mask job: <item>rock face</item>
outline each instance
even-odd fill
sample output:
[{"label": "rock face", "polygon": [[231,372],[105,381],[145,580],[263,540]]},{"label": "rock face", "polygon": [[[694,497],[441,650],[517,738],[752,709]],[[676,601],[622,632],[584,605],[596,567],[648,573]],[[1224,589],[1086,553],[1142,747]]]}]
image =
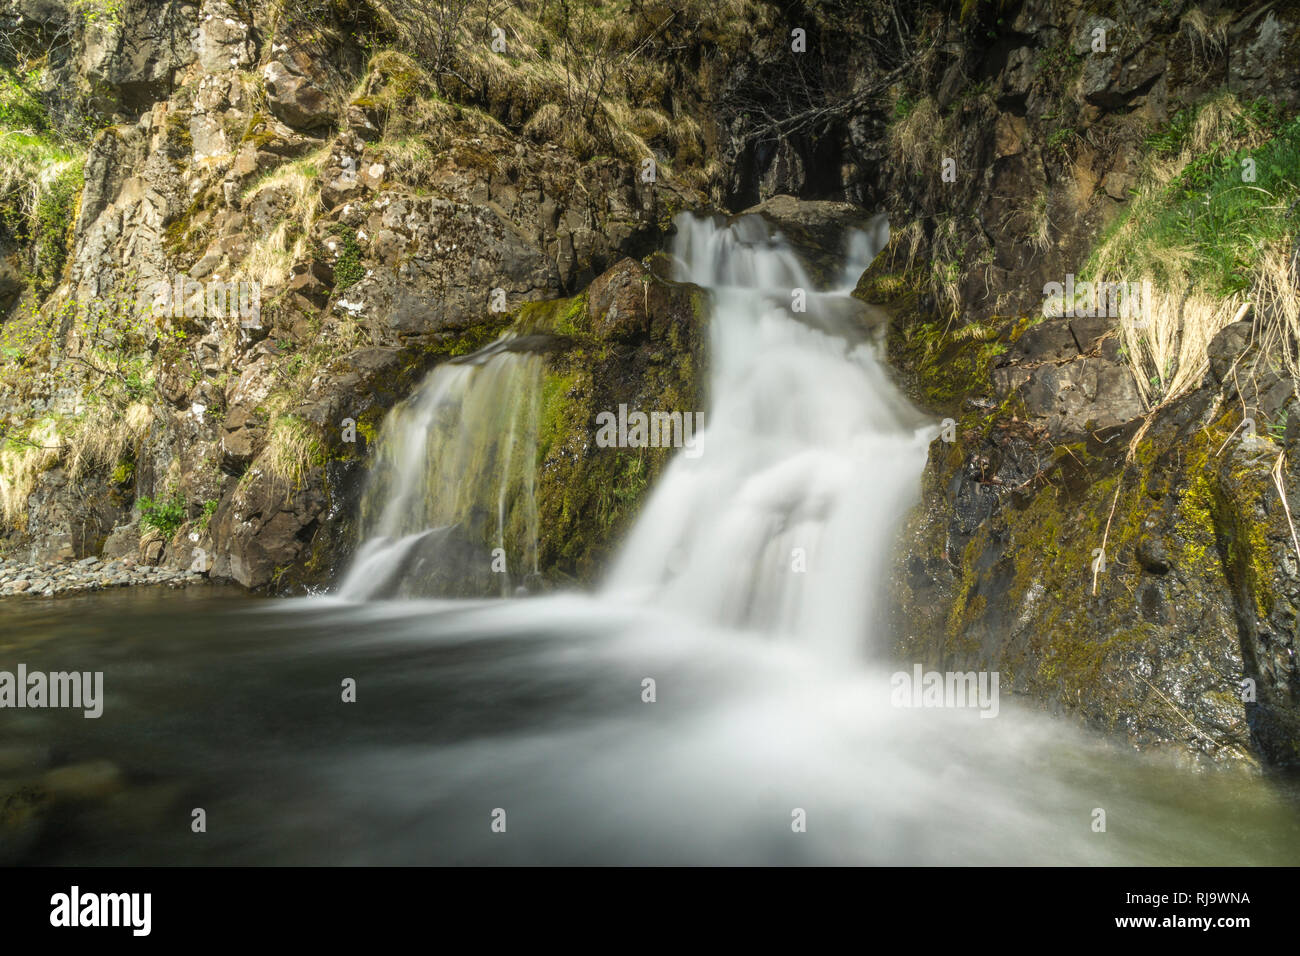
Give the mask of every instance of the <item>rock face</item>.
[{"label": "rock face", "polygon": [[521,323],[567,336],[567,347],[550,353],[544,383],[538,498],[540,525],[539,564],[552,570],[551,578],[591,583],[629,525],[644,494],[674,454],[674,448],[602,448],[596,443],[597,417],[603,412],[616,414],[621,403],[631,409],[688,414],[703,410],[707,300],[700,288],[666,281],[631,258],[617,263],[575,301],[525,308]]},{"label": "rock face", "polygon": [[[465,90],[425,71],[369,5],[323,9],[302,17],[266,4],[123,2],[94,17],[71,5],[15,0],[0,6],[0,18],[36,51],[51,43],[49,107],[99,127],[87,145],[66,270],[45,301],[15,302],[43,343],[0,391],[0,416],[23,437],[47,426],[72,435],[49,461],[30,467],[32,489],[10,508],[0,544],[26,561],[59,561],[110,552],[171,570],[196,568],[251,588],[296,589],[329,585],[355,545],[355,511],[372,443],[383,416],[437,364],[484,347],[510,326],[591,302],[592,314],[561,334],[549,360],[548,395],[568,420],[550,423],[551,453],[542,463],[543,506],[556,531],[544,555],[557,579],[587,579],[661,464],[654,455],[632,461],[591,454],[592,416],[619,401],[695,402],[698,298],[648,274],[641,262],[664,245],[677,210],[709,204],[679,173],[698,175],[708,162],[695,126],[635,134],[601,128],[570,137],[571,120],[535,122],[547,101],[503,60]],[[147,512],[180,509],[168,532],[140,532]],[[644,149],[661,161],[658,175],[644,175]],[[384,52],[370,57],[360,38],[381,39]],[[124,372],[102,372],[104,348]],[[671,61],[664,76],[684,75],[685,66]]]},{"label": "rock face", "polygon": [[[1154,408],[1133,374],[1117,318],[1050,315],[1046,285],[1082,271],[1094,242],[1131,200],[1145,132],[1203,97],[1231,70],[1222,43],[1268,47],[1238,94],[1298,105],[1294,32],[1278,47],[1264,15],[1211,11],[1209,34],[1187,4],[1162,8],[1122,4],[1105,18],[1068,3],[1021,4],[1005,13],[990,49],[966,40],[920,89],[916,116],[942,130],[943,154],[911,142],[906,121],[891,123],[890,145],[904,165],[883,174],[895,239],[859,283],[858,296],[891,312],[890,351],[906,390],[947,425],[931,448],[920,505],[908,521],[893,578],[899,657],[943,670],[998,670],[1004,689],[1055,712],[1071,714],[1134,745],[1212,760],[1295,766],[1300,755],[1300,674],[1294,658],[1299,550],[1289,514],[1300,504],[1294,460],[1296,397],[1276,352],[1260,351],[1257,316],[1248,314],[1213,339],[1202,384]],[[957,158],[958,174],[947,186],[930,174],[945,155]],[[976,87],[961,79],[983,58]]]},{"label": "rock face", "polygon": [[1130,368],[1118,355],[1118,341],[1108,319],[1048,319],[1026,330],[1011,346],[1008,363],[994,368],[992,374],[997,398],[1005,399],[1015,394],[1031,417],[1042,420],[1051,435],[1083,436],[1090,431],[1099,431],[1126,424],[1141,415],[1145,409]]},{"label": "rock face", "polygon": [[327,125],[334,120],[334,113],[327,94],[310,78],[311,59],[301,52],[288,64],[275,59],[263,69],[263,79],[266,85],[269,108],[276,116],[295,129],[308,130]]},{"label": "rock face", "polygon": [[[1272,763],[1294,764],[1300,731],[1294,652],[1297,589],[1294,541],[1271,472],[1283,447],[1270,441],[1246,442],[1236,435],[1232,396],[1204,391],[1118,428],[1071,435],[1052,431],[1022,403],[1010,402],[1016,413],[997,418],[975,409],[961,416],[953,443],[936,442],[925,474],[924,503],[910,523],[896,580],[902,653],[937,667],[1000,670],[1006,687],[1148,746],[1187,748],[1214,757],[1248,758],[1257,753]],[[1145,429],[1136,454],[1126,452],[1137,429]],[[1289,466],[1280,479],[1289,486],[1297,478]]]}]

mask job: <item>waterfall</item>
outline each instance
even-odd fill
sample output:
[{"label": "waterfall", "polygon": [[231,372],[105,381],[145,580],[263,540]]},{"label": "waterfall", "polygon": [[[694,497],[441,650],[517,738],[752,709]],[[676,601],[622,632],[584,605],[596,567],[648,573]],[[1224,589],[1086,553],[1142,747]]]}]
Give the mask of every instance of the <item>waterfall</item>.
[{"label": "waterfall", "polygon": [[[711,329],[711,404],[697,457],[675,457],[646,505],[605,586],[608,594],[650,603],[720,625],[775,632],[812,645],[821,656],[859,657],[864,637],[874,620],[898,522],[913,501],[934,429],[897,390],[878,356],[879,344],[864,324],[863,307],[850,296],[852,286],[887,239],[887,226],[855,234],[839,287],[819,293],[794,252],[756,217],[745,217],[728,229],[708,220],[680,217],[674,253],[680,278],[712,289],[715,301]],[[795,289],[806,292],[806,312],[793,312]]]},{"label": "waterfall", "polygon": [[[867,308],[850,296],[853,285],[889,236],[882,216],[870,230],[852,233],[835,287],[819,291],[792,248],[755,215],[728,224],[682,214],[672,251],[678,279],[710,288],[715,302],[710,330],[711,401],[695,450],[675,457],[651,495],[601,590],[623,604],[651,604],[714,625],[777,633],[812,646],[821,657],[857,657],[873,624],[898,520],[911,504],[934,430],[894,387],[879,356],[881,328],[872,326]],[[508,556],[510,569],[536,572],[538,527],[534,487],[542,358],[509,348],[509,335],[464,361],[442,365],[386,419],[363,503],[363,543],[339,592],[351,600],[394,594],[445,594],[466,566],[483,567],[478,594],[492,587],[482,548],[490,540]],[[517,575],[495,575],[505,596],[521,583]]]},{"label": "waterfall", "polygon": [[[467,580],[466,568],[482,567],[482,573],[468,579],[499,587],[504,597],[522,580],[518,571],[537,573],[538,517],[535,495],[537,434],[543,359],[537,355],[509,349],[511,334],[463,361],[437,366],[411,397],[396,407],[385,419],[361,504],[362,543],[338,591],[341,598],[358,600],[391,594],[415,595],[453,591]],[[496,556],[506,573],[493,573],[483,560],[483,542],[501,550]]]}]

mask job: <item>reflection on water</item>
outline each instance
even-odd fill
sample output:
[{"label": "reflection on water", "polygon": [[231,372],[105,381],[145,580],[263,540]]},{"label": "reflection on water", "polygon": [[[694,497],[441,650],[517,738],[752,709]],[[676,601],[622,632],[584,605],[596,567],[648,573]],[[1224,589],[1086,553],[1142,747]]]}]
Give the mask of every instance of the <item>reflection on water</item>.
[{"label": "reflection on water", "polygon": [[[997,719],[980,719],[977,711],[892,709],[887,672],[821,669],[797,648],[734,633],[704,631],[671,617],[578,597],[508,602],[397,602],[350,605],[328,600],[258,601],[210,587],[183,592],[141,591],[3,604],[0,668],[104,670],[106,710],[97,722],[70,711],[0,710],[0,862],[75,864],[136,863],[1294,863],[1300,849],[1295,787],[1287,782],[1235,772],[1191,772],[1116,750],[1004,699]],[[191,810],[206,810],[207,833],[191,833]],[[341,681],[357,680],[357,703],[341,702]],[[1093,808],[1106,810],[1106,833],[1092,833]],[[807,833],[791,832],[793,810],[806,811]],[[643,679],[654,678],[657,701],[642,702]],[[495,809],[505,810],[506,833],[491,832]]]}]

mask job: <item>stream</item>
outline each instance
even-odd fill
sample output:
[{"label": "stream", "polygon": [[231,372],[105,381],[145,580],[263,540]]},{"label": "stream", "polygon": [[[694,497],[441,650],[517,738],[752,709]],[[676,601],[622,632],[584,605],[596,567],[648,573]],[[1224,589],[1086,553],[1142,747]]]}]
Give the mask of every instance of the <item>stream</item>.
[{"label": "stream", "polygon": [[[881,610],[895,534],[915,495],[936,426],[899,394],[880,358],[878,334],[848,291],[888,236],[883,224],[854,238],[841,280],[818,291],[791,250],[757,222],[681,218],[674,250],[680,277],[711,289],[711,400],[696,455],[678,454],[652,492],[606,579],[591,592],[471,600],[438,598],[440,537],[472,511],[490,516],[501,544],[536,555],[536,509],[530,511],[539,359],[501,348],[437,370],[389,417],[379,440],[358,556],[333,594],[293,600],[264,600],[219,586],[5,601],[0,667],[104,672],[104,716],[88,720],[75,710],[4,710],[0,745],[0,862],[91,865],[117,863],[416,864],[1289,864],[1300,856],[1300,791],[1292,781],[1236,770],[1191,770],[1160,754],[1138,755],[1003,694],[993,715],[974,707],[898,707],[892,677],[912,665],[891,660]],[[505,467],[489,469],[464,441],[473,429],[493,429]],[[806,311],[792,309],[793,289],[806,291]]]}]

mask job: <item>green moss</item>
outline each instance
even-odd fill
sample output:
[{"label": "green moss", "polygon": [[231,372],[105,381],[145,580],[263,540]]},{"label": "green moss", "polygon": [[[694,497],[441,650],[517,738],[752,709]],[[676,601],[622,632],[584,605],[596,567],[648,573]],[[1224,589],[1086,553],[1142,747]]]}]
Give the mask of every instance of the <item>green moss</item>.
[{"label": "green moss", "polygon": [[949,322],[912,312],[899,316],[892,325],[888,345],[891,361],[905,373],[905,384],[923,407],[938,412],[957,414],[964,399],[993,396],[994,390],[991,375],[995,359],[1007,350],[1007,342],[991,327],[973,325],[955,328]]},{"label": "green moss", "polygon": [[165,123],[165,134],[168,141],[180,152],[189,152],[192,148],[192,136],[189,124],[189,116],[184,111],[173,110],[168,112]]},{"label": "green moss", "polygon": [[364,277],[366,271],[362,261],[362,251],[353,231],[339,223],[330,232],[338,239],[339,249],[334,267],[335,292],[343,292]]},{"label": "green moss", "polygon": [[538,429],[537,462],[539,469],[575,428],[582,428],[586,423],[582,421],[586,411],[582,398],[583,391],[589,391],[589,379],[578,370],[564,372],[548,372],[543,378],[540,420]]},{"label": "green moss", "polygon": [[587,296],[585,292],[572,298],[526,303],[521,306],[516,324],[522,333],[576,336],[588,335],[592,332],[590,320],[587,314]]},{"label": "green moss", "polygon": [[503,320],[496,322],[487,322],[475,325],[457,335],[450,347],[446,349],[446,354],[452,357],[460,357],[471,354],[486,346],[499,337],[505,323]]}]

